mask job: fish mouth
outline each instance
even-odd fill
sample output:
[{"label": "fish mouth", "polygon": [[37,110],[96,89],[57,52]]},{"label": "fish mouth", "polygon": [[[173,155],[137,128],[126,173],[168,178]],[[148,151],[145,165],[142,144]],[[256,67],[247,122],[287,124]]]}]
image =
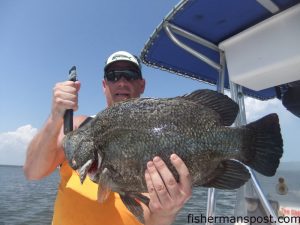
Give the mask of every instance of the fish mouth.
[{"label": "fish mouth", "polygon": [[99,170],[101,166],[101,161],[102,161],[100,156],[98,153],[98,159],[91,159],[87,161],[84,165],[77,170],[78,173],[80,178],[80,182],[83,183],[86,178],[87,174],[93,182],[94,181],[95,181]]}]

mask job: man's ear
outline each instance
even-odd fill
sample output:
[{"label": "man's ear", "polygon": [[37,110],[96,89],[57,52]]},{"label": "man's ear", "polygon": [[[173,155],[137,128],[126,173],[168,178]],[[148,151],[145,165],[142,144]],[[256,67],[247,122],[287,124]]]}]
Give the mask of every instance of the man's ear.
[{"label": "man's ear", "polygon": [[106,85],[106,83],[104,79],[102,81],[102,88],[104,93],[105,93]]},{"label": "man's ear", "polygon": [[145,89],[146,81],[147,80],[143,79],[141,81],[141,86],[140,93],[143,94]]}]

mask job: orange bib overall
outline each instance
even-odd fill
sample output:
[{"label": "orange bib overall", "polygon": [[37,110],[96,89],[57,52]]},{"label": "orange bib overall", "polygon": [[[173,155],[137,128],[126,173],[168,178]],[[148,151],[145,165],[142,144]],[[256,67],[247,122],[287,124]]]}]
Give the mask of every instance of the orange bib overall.
[{"label": "orange bib overall", "polygon": [[98,185],[93,182],[87,177],[82,185],[81,183],[78,174],[70,168],[67,162],[65,160],[60,169],[61,182],[59,186],[54,208],[54,212],[52,225],[105,225],[113,224],[114,225],[141,225],[127,209],[120,198],[119,194],[111,192],[107,200],[101,205],[97,200],[97,195]]}]

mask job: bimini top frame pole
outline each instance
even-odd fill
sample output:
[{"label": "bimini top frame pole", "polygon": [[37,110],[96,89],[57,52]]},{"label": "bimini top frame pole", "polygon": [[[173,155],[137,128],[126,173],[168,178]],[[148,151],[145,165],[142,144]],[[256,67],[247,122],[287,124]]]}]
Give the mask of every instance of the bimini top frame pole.
[{"label": "bimini top frame pole", "polygon": [[[217,87],[218,92],[223,93],[224,93],[224,87],[225,71],[224,66],[225,68],[225,57],[223,51],[219,49],[216,45],[200,37],[181,28],[166,21],[163,23],[163,27],[167,34],[170,39],[177,45],[181,48],[188,52],[200,60],[206,63],[215,69],[219,72],[219,77]],[[183,43],[179,40],[177,38],[174,34],[176,34],[186,38],[204,46],[213,50],[220,53],[220,63],[217,63],[203,54],[200,53]]]},{"label": "bimini top frame pole", "polygon": [[177,45],[188,52],[196,57],[214,68],[218,71],[222,69],[220,64],[217,63],[210,59],[204,55],[196,51],[190,47],[178,40],[174,34],[173,33],[177,34],[181,36],[189,39],[195,42],[219,52],[219,50],[218,46],[214,45],[214,44],[204,39],[184,30],[177,26],[170,23],[166,21],[167,22],[164,22],[163,26],[169,38]]},{"label": "bimini top frame pole", "polygon": [[[225,68],[224,70],[225,64],[225,56],[221,50],[217,46],[210,42],[204,39],[186,31],[177,26],[171,24],[165,21],[163,26],[169,38],[177,45],[197,58],[201,60],[211,66],[215,69],[219,71],[219,77],[217,87],[218,92],[224,93],[224,84]],[[207,47],[220,53],[220,63],[217,63],[204,55],[196,51],[190,47],[183,43],[179,41],[173,33],[173,32],[184,37],[189,39],[195,42],[203,45]],[[215,207],[216,203],[215,198],[215,188],[208,188],[207,205],[207,209],[206,218],[212,218],[215,214]],[[207,221],[205,225],[213,224]]]},{"label": "bimini top frame pole", "polygon": [[[163,27],[167,34],[170,39],[178,46],[194,56],[200,60],[206,63],[211,66],[219,72],[219,77],[217,87],[218,92],[223,93],[224,91],[224,78],[226,63],[224,52],[221,50],[214,44],[196,35],[186,31],[185,30],[166,21],[165,20]],[[218,52],[219,52],[220,56],[220,63],[217,63],[204,55],[196,51],[190,47],[183,43],[177,38],[176,38],[175,34],[179,35]],[[232,97],[240,106],[240,112],[238,117],[236,121],[236,125],[242,125],[246,123],[245,109],[244,104],[243,96],[241,87],[231,82],[230,81],[230,86]],[[252,182],[266,213],[274,218],[274,221],[278,221],[277,217],[272,208],[270,204],[266,198],[252,170],[247,167],[250,173]],[[207,217],[214,216],[215,210],[215,189],[210,187],[208,191],[207,210]],[[280,225],[276,222],[273,222],[272,225]],[[208,222],[207,221],[206,225],[213,224]]]},{"label": "bimini top frame pole", "polygon": [[[246,124],[246,118],[244,102],[244,97],[242,93],[242,88],[241,86],[230,81],[230,89],[232,98],[238,103],[240,107],[240,111],[235,122],[236,127],[237,126],[241,126]],[[273,220],[274,221],[278,221],[277,215],[275,213],[269,202],[265,196],[260,185],[258,180],[257,179],[255,174],[252,169],[245,165],[249,171],[250,175],[251,175],[251,179],[254,189],[255,190],[266,213],[272,216]],[[271,224],[278,225],[280,224],[276,222],[275,222]]]}]

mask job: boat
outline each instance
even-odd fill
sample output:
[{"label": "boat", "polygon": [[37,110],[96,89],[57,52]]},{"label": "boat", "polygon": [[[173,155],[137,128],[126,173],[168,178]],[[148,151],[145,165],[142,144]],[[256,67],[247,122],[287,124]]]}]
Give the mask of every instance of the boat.
[{"label": "boat", "polygon": [[[235,126],[240,126],[246,124],[244,96],[266,101],[273,98],[281,99],[284,106],[293,114],[300,117],[300,105],[299,101],[300,87],[300,0],[295,0],[182,0],[172,9],[155,29],[141,52],[141,60],[147,65],[179,75],[215,85],[218,92],[224,93],[224,89],[230,90],[231,98],[239,104],[240,112],[235,122]],[[281,165],[274,177],[267,178],[256,173],[248,168],[252,179],[238,190],[236,196],[235,217],[254,218],[256,221],[241,221],[232,222],[228,224],[300,224],[300,186],[289,181],[286,176],[293,176],[296,181],[300,170],[298,165],[293,169]],[[207,191],[208,196],[206,217],[213,217],[215,213],[215,189],[211,188]],[[205,224],[214,224],[207,220]],[[269,220],[262,220],[265,218],[273,218]]]}]

